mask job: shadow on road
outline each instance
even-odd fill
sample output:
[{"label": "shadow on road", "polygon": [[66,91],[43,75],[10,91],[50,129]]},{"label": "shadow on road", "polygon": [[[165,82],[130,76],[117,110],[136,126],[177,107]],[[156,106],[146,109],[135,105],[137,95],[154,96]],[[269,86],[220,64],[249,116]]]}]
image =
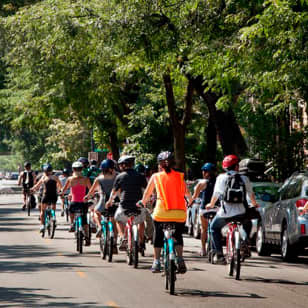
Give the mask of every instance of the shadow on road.
[{"label": "shadow on road", "polygon": [[[75,300],[71,297],[56,297],[49,295],[40,293],[43,291],[46,291],[46,289],[17,288],[10,288],[0,287],[0,294],[1,302],[5,304],[0,304],[0,307],[9,307],[7,306],[16,307],[73,307],[77,308],[92,307],[108,307],[95,302],[73,303],[72,300]],[[45,303],[41,301],[49,301]]]},{"label": "shadow on road", "polygon": [[206,291],[194,289],[176,289],[176,295],[186,297],[213,297],[232,298],[243,298],[248,299],[246,298],[255,299],[264,299],[266,298],[253,293],[241,294],[235,294],[227,293],[216,291]]},{"label": "shadow on road", "polygon": [[3,259],[14,259],[32,257],[38,258],[39,257],[51,257],[56,254],[56,252],[49,249],[45,246],[39,245],[32,245],[26,244],[28,245],[0,245],[0,258]]},{"label": "shadow on road", "polygon": [[241,279],[242,281],[257,282],[267,283],[276,284],[297,285],[308,285],[308,282],[298,282],[286,280],[280,279],[271,279],[259,277],[247,277],[243,279]]}]

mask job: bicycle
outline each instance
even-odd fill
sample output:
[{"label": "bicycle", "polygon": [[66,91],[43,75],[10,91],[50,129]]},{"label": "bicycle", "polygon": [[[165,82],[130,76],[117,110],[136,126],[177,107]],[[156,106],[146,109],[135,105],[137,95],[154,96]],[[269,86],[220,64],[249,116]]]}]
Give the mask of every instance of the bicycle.
[{"label": "bicycle", "polygon": [[102,231],[102,235],[100,239],[100,249],[101,257],[102,259],[106,259],[107,254],[108,256],[108,262],[112,262],[113,251],[114,243],[115,245],[114,228],[113,223],[111,219],[112,218],[113,218],[115,213],[116,207],[115,209],[111,208],[108,209],[102,212],[102,218],[101,223]]},{"label": "bicycle", "polygon": [[130,210],[125,210],[125,215],[129,217],[125,227],[125,232],[128,243],[127,246],[127,264],[130,265],[134,265],[134,269],[138,267],[139,238],[138,225],[138,224],[135,223],[135,217],[139,215],[142,212],[138,209],[128,209]]},{"label": "bicycle", "polygon": [[53,239],[54,237],[56,227],[56,223],[55,212],[52,208],[52,205],[50,204],[49,203],[44,211],[44,228],[41,233],[43,238],[45,235],[46,230],[49,238]]},{"label": "bicycle", "polygon": [[175,232],[175,224],[173,223],[164,223],[163,226],[164,237],[163,256],[164,267],[165,285],[165,289],[168,290],[171,295],[174,295],[175,287],[176,276],[176,272],[177,268],[175,262],[176,258],[175,243],[173,236]]},{"label": "bicycle", "polygon": [[75,235],[76,241],[76,249],[81,255],[83,251],[83,242],[85,237],[83,225],[83,220],[84,210],[80,208],[81,209],[76,209],[75,213],[74,214]]},{"label": "bicycle", "polygon": [[29,187],[27,187],[26,191],[25,189],[26,197],[26,212],[28,216],[30,216],[31,208],[32,207],[31,202],[32,195],[31,191]]},{"label": "bicycle", "polygon": [[213,259],[214,253],[213,245],[212,234],[210,231],[211,222],[216,215],[218,208],[216,207],[212,208],[214,209],[208,210],[207,210],[202,214],[208,221],[207,235],[206,250],[207,256],[209,263],[214,263]]},{"label": "bicycle", "polygon": [[241,262],[244,262],[244,257],[241,256],[241,248],[245,239],[246,241],[246,233],[243,228],[242,224],[244,217],[243,215],[239,215],[234,217],[230,218],[228,225],[228,229],[226,242],[227,250],[227,261],[229,264],[229,276],[233,276],[235,270],[236,274],[235,279],[238,280],[240,279]]},{"label": "bicycle", "polygon": [[66,218],[66,222],[70,221],[69,220],[69,202],[68,195],[64,195],[64,209]]}]

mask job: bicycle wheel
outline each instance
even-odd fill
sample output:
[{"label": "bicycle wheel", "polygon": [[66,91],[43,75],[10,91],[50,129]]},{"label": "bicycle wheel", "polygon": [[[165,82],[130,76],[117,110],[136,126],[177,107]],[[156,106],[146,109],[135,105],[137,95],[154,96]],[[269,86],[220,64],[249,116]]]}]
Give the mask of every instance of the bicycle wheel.
[{"label": "bicycle wheel", "polygon": [[174,295],[175,287],[176,273],[176,269],[175,262],[174,260],[170,260],[168,255],[168,268],[169,274],[168,272],[169,280],[169,284],[170,286],[169,291],[170,295]]},{"label": "bicycle wheel", "polygon": [[106,259],[106,257],[108,250],[108,231],[106,231],[102,236],[101,238],[102,242],[101,241],[102,245],[102,259]]},{"label": "bicycle wheel", "polygon": [[113,252],[113,237],[109,237],[111,236],[109,234],[108,249],[108,262],[112,262]]},{"label": "bicycle wheel", "polygon": [[137,268],[138,266],[138,254],[139,248],[138,241],[134,241],[133,246],[133,254],[134,268]]},{"label": "bicycle wheel", "polygon": [[240,279],[240,275],[241,263],[241,258],[240,249],[236,249],[235,258],[234,256],[235,264],[236,275],[235,279],[238,280]]},{"label": "bicycle wheel", "polygon": [[235,263],[234,258],[235,254],[235,250],[234,241],[233,243],[230,236],[228,233],[227,240],[227,260],[229,263],[229,276],[233,276],[234,272],[234,267]]},{"label": "bicycle wheel", "polygon": [[168,290],[169,288],[169,279],[168,260],[169,255],[168,250],[168,246],[165,250],[164,248],[164,254],[163,258],[164,262],[164,266],[165,282],[165,289]]},{"label": "bicycle wheel", "polygon": [[51,231],[50,238],[53,239],[55,234],[56,224],[56,223],[53,219],[51,222]]},{"label": "bicycle wheel", "polygon": [[27,211],[27,215],[30,216],[31,206],[31,195],[29,195],[27,196],[26,205]]},{"label": "bicycle wheel", "polygon": [[83,251],[83,233],[81,231],[77,231],[77,250],[81,255]]},{"label": "bicycle wheel", "polygon": [[51,235],[51,227],[50,220],[51,222],[50,218],[50,214],[47,214],[46,220],[45,223],[46,227],[47,225],[47,230],[48,236],[50,239]]},{"label": "bicycle wheel", "polygon": [[133,244],[132,233],[130,229],[128,229],[127,232],[127,240],[128,238],[127,247],[127,263],[128,265],[132,265],[133,263]]}]

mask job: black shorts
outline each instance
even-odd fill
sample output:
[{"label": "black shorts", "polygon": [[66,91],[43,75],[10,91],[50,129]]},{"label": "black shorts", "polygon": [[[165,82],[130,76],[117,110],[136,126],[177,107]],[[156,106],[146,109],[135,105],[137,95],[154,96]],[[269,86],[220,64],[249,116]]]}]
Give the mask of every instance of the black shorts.
[{"label": "black shorts", "polygon": [[[153,240],[154,248],[162,248],[164,243],[163,222],[160,222],[154,221],[154,235]],[[185,223],[173,222],[169,222],[173,224],[175,224],[175,232],[173,236],[174,237],[176,242],[175,245],[178,246],[183,246],[183,237],[182,235],[184,231]]]},{"label": "black shorts", "polygon": [[73,214],[77,212],[82,211],[82,216],[83,224],[86,224],[87,220],[88,205],[87,203],[77,202],[71,202],[69,206],[69,211],[72,215]]},{"label": "black shorts", "polygon": [[43,195],[41,202],[43,204],[56,204],[57,202],[57,200],[58,196],[52,195],[53,196]]}]

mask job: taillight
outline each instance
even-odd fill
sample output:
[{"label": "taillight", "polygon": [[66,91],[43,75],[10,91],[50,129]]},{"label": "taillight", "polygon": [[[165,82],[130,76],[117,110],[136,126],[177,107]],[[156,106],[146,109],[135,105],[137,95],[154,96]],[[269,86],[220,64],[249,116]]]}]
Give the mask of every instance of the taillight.
[{"label": "taillight", "polygon": [[302,211],[305,205],[308,201],[308,199],[302,198],[304,199],[300,199],[296,201],[296,206],[300,213],[300,215],[303,215],[304,213]]},{"label": "taillight", "polygon": [[304,235],[306,234],[306,231],[305,224],[301,224],[301,234]]}]

